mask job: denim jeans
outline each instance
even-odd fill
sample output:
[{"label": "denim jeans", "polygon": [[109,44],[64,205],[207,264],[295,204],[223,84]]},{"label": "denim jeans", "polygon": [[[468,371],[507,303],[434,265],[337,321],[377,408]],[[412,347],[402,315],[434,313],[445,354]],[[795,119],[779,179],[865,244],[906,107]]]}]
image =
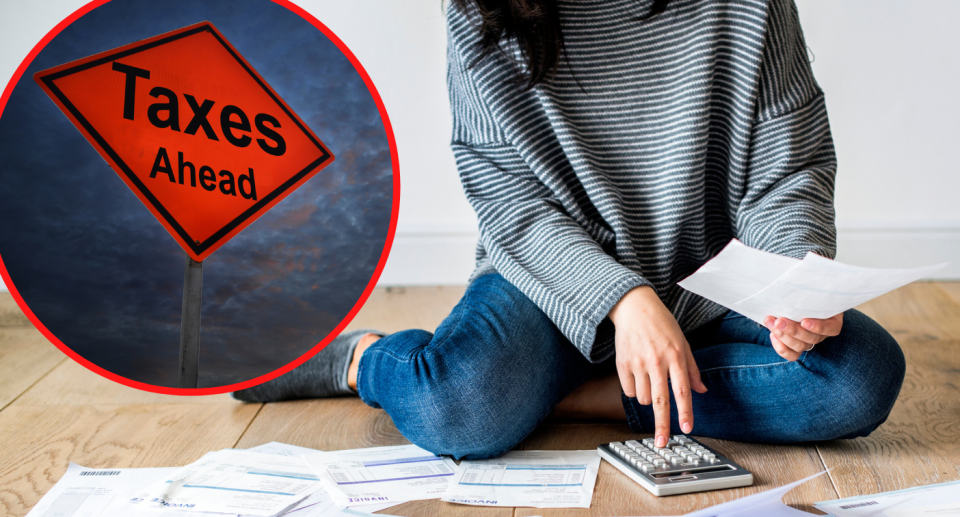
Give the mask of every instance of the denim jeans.
[{"label": "denim jeans", "polygon": [[[496,457],[515,447],[568,395],[599,366],[586,360],[536,305],[497,273],[478,277],[434,334],[421,330],[401,331],[378,340],[362,355],[358,375],[358,394],[367,405],[386,410],[404,437],[431,452],[469,459]],[[897,343],[882,327],[858,311],[845,312],[842,332],[790,363],[775,353],[766,328],[732,311],[686,335],[708,392],[704,394],[693,393],[694,435],[755,442],[788,443],[866,436],[885,420],[897,398],[905,370],[904,357]],[[653,409],[621,394],[629,426],[635,433],[653,433]],[[671,400],[672,433],[679,433],[675,401]]]}]

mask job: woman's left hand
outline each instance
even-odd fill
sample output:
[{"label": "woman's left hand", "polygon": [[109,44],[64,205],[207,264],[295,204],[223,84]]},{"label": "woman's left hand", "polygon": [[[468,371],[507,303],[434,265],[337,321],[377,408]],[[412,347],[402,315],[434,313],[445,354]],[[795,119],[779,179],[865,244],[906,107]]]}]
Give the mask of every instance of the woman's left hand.
[{"label": "woman's left hand", "polygon": [[771,341],[776,352],[782,357],[790,361],[796,361],[802,353],[811,349],[826,338],[839,335],[843,320],[843,312],[828,319],[816,319],[808,318],[798,322],[782,317],[778,318],[768,315],[764,320],[765,327],[771,331]]}]

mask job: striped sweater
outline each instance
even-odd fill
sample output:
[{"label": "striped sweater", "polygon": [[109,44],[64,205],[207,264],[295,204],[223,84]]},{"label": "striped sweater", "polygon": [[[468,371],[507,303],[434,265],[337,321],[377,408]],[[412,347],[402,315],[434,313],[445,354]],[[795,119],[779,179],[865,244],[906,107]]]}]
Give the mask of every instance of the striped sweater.
[{"label": "striped sweater", "polygon": [[475,277],[495,270],[537,304],[590,361],[599,362],[614,354],[613,326],[606,314],[627,291],[642,285],[652,286],[686,332],[724,313],[726,309],[675,285],[716,254],[733,238],[758,249],[800,258],[809,250],[833,258],[835,251],[833,196],[836,160],[822,92],[813,77],[793,0],[672,0],[666,11],[647,21],[637,21],[650,9],[651,0],[559,0],[567,53],[554,77],[528,91],[512,81],[523,71],[517,47],[511,40],[502,44],[503,51],[480,58],[477,14],[448,8],[448,81],[453,119],[452,145],[465,194],[478,215],[480,230]]}]

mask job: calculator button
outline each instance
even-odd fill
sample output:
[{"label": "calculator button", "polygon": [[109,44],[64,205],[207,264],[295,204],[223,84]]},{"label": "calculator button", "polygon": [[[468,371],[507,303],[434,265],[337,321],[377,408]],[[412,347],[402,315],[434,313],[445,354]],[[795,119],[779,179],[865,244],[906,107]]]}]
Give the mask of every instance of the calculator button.
[{"label": "calculator button", "polygon": [[632,449],[636,449],[642,445],[637,441],[635,440],[630,440],[625,442],[625,445],[631,448]]},{"label": "calculator button", "polygon": [[657,458],[653,460],[653,464],[658,467],[662,467],[662,466],[666,465],[666,461],[661,458]]},{"label": "calculator button", "polygon": [[642,440],[642,443],[648,446],[652,446],[655,444],[655,440],[652,438],[646,438]]}]

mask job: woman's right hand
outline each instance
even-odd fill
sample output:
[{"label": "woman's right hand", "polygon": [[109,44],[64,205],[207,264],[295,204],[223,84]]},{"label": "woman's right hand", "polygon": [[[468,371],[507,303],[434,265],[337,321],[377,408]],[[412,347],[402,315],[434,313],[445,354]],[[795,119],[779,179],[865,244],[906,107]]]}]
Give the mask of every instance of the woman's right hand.
[{"label": "woman's right hand", "polygon": [[673,389],[677,405],[680,428],[685,434],[693,430],[693,416],[691,387],[700,394],[708,391],[702,381],[690,348],[676,320],[651,287],[642,286],[633,289],[623,296],[610,312],[609,316],[615,325],[616,364],[620,381],[625,395],[636,398],[641,405],[653,405],[655,420],[655,442],[657,447],[665,447],[670,435],[670,383]]}]

